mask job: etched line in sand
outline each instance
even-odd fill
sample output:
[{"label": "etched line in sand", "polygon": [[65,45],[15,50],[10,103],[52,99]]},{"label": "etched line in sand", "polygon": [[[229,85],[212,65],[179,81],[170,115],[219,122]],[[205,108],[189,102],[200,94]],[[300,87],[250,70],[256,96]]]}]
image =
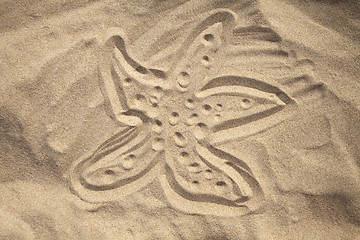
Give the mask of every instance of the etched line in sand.
[{"label": "etched line in sand", "polygon": [[239,42],[237,41],[245,39],[250,40],[259,40],[273,42],[277,42],[281,41],[281,37],[275,32],[271,28],[259,26],[249,26],[251,27],[246,27],[238,28],[234,29],[233,33],[234,35],[234,43]]}]

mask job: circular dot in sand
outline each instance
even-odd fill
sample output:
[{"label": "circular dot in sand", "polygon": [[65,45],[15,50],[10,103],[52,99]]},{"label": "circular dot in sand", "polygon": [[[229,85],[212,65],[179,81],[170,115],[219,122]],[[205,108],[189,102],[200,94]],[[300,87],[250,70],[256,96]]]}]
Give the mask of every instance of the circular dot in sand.
[{"label": "circular dot in sand", "polygon": [[158,99],[157,97],[152,95],[152,96],[149,97],[149,99],[150,103],[155,104],[157,104],[159,100]]},{"label": "circular dot in sand", "polygon": [[172,112],[169,118],[169,122],[171,125],[175,125],[178,124],[179,120],[179,118],[180,118],[178,113],[176,112]]},{"label": "circular dot in sand", "polygon": [[241,107],[244,109],[248,109],[252,106],[252,102],[249,98],[245,98],[243,99],[242,99],[241,103]]},{"label": "circular dot in sand", "polygon": [[205,114],[209,114],[211,112],[212,108],[210,105],[206,104],[205,103],[202,107],[202,112]]},{"label": "circular dot in sand", "polygon": [[150,102],[153,103],[158,103],[163,96],[164,95],[164,91],[160,86],[156,86],[152,89],[151,93]]},{"label": "circular dot in sand", "polygon": [[199,121],[199,117],[198,114],[194,113],[190,115],[186,120],[186,124],[189,125],[193,125]]},{"label": "circular dot in sand", "polygon": [[190,82],[190,77],[188,73],[186,72],[180,72],[180,73],[177,78],[177,81],[180,87],[185,88],[187,88],[189,86]]},{"label": "circular dot in sand", "polygon": [[161,97],[164,93],[164,92],[163,88],[159,86],[155,86],[152,92],[155,96]]},{"label": "circular dot in sand", "polygon": [[208,42],[213,42],[214,40],[214,36],[211,34],[205,34],[204,36],[204,40]]},{"label": "circular dot in sand", "polygon": [[121,166],[126,170],[132,169],[133,168],[135,163],[136,157],[134,154],[131,154],[124,158],[122,162],[121,161]]},{"label": "circular dot in sand", "polygon": [[159,107],[157,103],[153,103],[152,105],[151,103],[151,107],[146,109],[147,114],[150,118],[154,118],[153,119],[158,117],[159,115],[159,109],[158,109]]},{"label": "circular dot in sand", "polygon": [[187,164],[189,162],[190,158],[190,157],[189,153],[184,151],[185,152],[181,152],[179,157],[178,158],[179,163],[182,164]]},{"label": "circular dot in sand", "polygon": [[226,187],[227,185],[227,183],[223,181],[217,181],[215,184],[216,186],[221,187]]},{"label": "circular dot in sand", "polygon": [[159,120],[155,120],[152,125],[152,129],[155,133],[159,134],[161,133],[163,129],[163,125],[161,121]]},{"label": "circular dot in sand", "polygon": [[191,163],[191,164],[187,166],[188,171],[192,173],[198,173],[202,172],[202,169],[199,163],[195,162]]},{"label": "circular dot in sand", "polygon": [[214,175],[211,169],[206,169],[203,174],[203,175],[206,180],[210,180],[213,179]]},{"label": "circular dot in sand", "polygon": [[128,85],[132,83],[134,81],[130,78],[125,78],[124,81],[125,84]]},{"label": "circular dot in sand", "polygon": [[174,140],[176,145],[179,147],[185,147],[187,144],[187,139],[179,132],[175,132],[174,136],[173,137]]},{"label": "circular dot in sand", "polygon": [[185,106],[189,109],[191,110],[195,108],[194,100],[192,99],[187,99],[185,102]]},{"label": "circular dot in sand", "polygon": [[209,129],[207,125],[203,123],[198,123],[195,128],[194,131],[194,135],[196,139],[201,140],[205,139],[209,132]]},{"label": "circular dot in sand", "polygon": [[143,107],[145,105],[147,101],[144,95],[140,94],[136,94],[135,96],[134,103],[139,107]]},{"label": "circular dot in sand", "polygon": [[112,169],[108,169],[104,171],[104,174],[109,175],[115,175],[116,174],[115,171],[111,170]]},{"label": "circular dot in sand", "polygon": [[205,56],[202,57],[201,62],[206,68],[210,68],[210,57],[205,55]]},{"label": "circular dot in sand", "polygon": [[217,123],[218,122],[221,120],[221,115],[220,114],[216,114],[214,117],[214,119]]},{"label": "circular dot in sand", "polygon": [[223,195],[227,195],[231,193],[232,189],[228,183],[224,181],[220,180],[219,180],[215,182],[215,190],[219,192],[218,193]]},{"label": "circular dot in sand", "polygon": [[217,111],[222,111],[223,109],[223,108],[222,104],[216,104],[215,109]]},{"label": "circular dot in sand", "polygon": [[156,151],[162,151],[164,148],[164,141],[165,143],[164,139],[160,138],[156,138],[153,142],[152,144],[152,148]]}]

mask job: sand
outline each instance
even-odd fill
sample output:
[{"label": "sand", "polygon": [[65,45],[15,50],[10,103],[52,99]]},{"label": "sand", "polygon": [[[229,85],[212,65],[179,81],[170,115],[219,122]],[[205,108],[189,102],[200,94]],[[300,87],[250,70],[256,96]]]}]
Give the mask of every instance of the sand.
[{"label": "sand", "polygon": [[0,1],[0,70],[1,74],[0,111],[0,239],[280,239],[360,239],[360,148],[360,83],[360,40],[360,5],[355,1],[242,1],[238,0],[216,1],[79,1]]}]

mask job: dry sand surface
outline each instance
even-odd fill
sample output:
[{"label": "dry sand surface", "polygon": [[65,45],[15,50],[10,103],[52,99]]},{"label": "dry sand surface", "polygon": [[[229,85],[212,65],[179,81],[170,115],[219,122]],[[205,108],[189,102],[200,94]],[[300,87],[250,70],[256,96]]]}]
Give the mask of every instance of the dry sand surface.
[{"label": "dry sand surface", "polygon": [[209,239],[360,239],[360,5],[358,1],[262,0],[173,0],[111,0],[105,1],[87,0],[0,0],[0,7],[0,165],[0,239]]}]

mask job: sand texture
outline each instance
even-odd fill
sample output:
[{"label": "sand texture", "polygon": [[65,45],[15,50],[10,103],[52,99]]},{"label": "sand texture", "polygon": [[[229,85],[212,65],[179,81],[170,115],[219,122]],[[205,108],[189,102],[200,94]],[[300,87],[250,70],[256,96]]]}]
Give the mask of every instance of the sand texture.
[{"label": "sand texture", "polygon": [[360,4],[356,1],[208,0],[176,0],[40,1],[2,0],[0,4],[0,165],[0,239],[76,239],[80,240],[103,239],[261,239],[360,239]]}]

